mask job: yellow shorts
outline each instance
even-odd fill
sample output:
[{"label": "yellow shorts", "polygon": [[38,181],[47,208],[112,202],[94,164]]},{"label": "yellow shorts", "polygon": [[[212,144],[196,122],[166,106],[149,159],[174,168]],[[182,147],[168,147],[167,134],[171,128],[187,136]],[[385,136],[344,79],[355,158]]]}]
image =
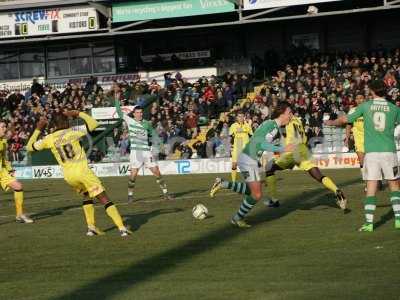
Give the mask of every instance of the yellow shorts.
[{"label": "yellow shorts", "polygon": [[362,137],[354,136],[355,147],[355,151],[358,152],[360,152],[365,153],[364,146],[364,138]]},{"label": "yellow shorts", "polygon": [[0,184],[2,188],[4,191],[8,191],[9,189],[9,184],[16,180],[16,178],[9,174],[9,173],[6,169],[2,169],[0,172]]},{"label": "yellow shorts", "polygon": [[298,166],[301,170],[306,171],[308,171],[313,168],[318,167],[309,159],[310,157],[309,151],[308,149],[305,145],[301,144],[296,148],[295,152],[285,153],[280,156],[276,161],[276,163],[280,168],[285,169],[291,169],[296,166]]},{"label": "yellow shorts", "polygon": [[68,169],[64,169],[64,178],[67,183],[72,187],[80,194],[84,194],[88,193],[90,198],[94,198],[105,190],[100,180],[88,166],[80,166],[80,167]]}]

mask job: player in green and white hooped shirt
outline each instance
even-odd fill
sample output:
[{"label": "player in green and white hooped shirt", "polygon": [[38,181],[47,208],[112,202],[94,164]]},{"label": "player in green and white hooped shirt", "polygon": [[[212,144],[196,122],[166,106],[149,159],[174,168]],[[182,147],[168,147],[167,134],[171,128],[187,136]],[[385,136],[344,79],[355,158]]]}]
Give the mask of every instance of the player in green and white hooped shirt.
[{"label": "player in green and white hooped shirt", "polygon": [[258,201],[262,198],[263,180],[267,166],[262,161],[264,152],[289,152],[294,151],[294,145],[290,144],[285,147],[281,146],[281,134],[280,127],[288,124],[293,115],[290,107],[287,102],[280,102],[273,114],[274,119],[263,122],[254,133],[249,142],[240,154],[238,160],[238,164],[241,174],[246,183],[240,182],[232,182],[223,180],[220,178],[216,178],[215,182],[210,192],[212,198],[216,192],[222,188],[229,189],[244,195],[243,201],[238,211],[231,219],[232,224],[239,227],[251,227],[244,220],[245,217]]},{"label": "player in green and white hooped shirt", "polygon": [[373,219],[377,201],[376,194],[379,179],[387,179],[389,187],[391,191],[390,198],[395,216],[395,228],[400,230],[400,206],[399,175],[399,169],[396,151],[394,132],[395,126],[400,123],[400,109],[396,106],[383,98],[385,94],[385,87],[382,81],[372,81],[369,86],[371,100],[359,105],[353,113],[341,117],[333,121],[325,121],[326,125],[338,126],[353,122],[360,117],[364,117],[364,141],[365,151],[363,175],[363,179],[367,181],[367,186],[366,197],[364,201],[365,217],[366,221],[359,231],[373,231]]},{"label": "player in green and white hooped shirt", "polygon": [[127,123],[130,142],[130,175],[128,185],[128,202],[133,202],[133,192],[135,185],[136,178],[141,167],[149,168],[150,170],[157,179],[156,180],[162,190],[163,196],[167,199],[172,199],[172,196],[168,192],[167,186],[161,174],[155,157],[153,156],[152,149],[159,140],[158,136],[154,129],[149,121],[143,119],[143,110],[140,106],[136,106],[133,110],[133,118],[124,113],[121,108],[119,101],[115,100],[116,111],[119,117]]}]

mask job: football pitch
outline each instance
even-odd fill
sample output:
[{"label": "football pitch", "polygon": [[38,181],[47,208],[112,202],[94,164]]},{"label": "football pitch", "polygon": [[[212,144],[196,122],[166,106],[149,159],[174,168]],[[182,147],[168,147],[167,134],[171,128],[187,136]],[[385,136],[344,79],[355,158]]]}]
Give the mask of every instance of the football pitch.
[{"label": "football pitch", "polygon": [[[344,191],[349,200],[349,211],[346,215],[336,207],[333,195],[303,172],[283,172],[278,174],[279,197],[282,204],[280,208],[268,208],[260,202],[249,216],[250,229],[233,228],[228,221],[240,205],[241,197],[233,192],[221,192],[213,199],[208,198],[208,190],[216,175],[193,175],[165,176],[171,192],[177,196],[175,200],[165,201],[160,198],[160,191],[154,177],[141,177],[137,180],[136,191],[137,202],[126,204],[127,177],[103,178],[104,183],[112,200],[116,203],[127,224],[135,231],[129,238],[121,238],[100,205],[96,204],[96,217],[98,226],[107,232],[105,236],[85,237],[86,228],[80,199],[63,180],[46,180],[24,181],[25,208],[35,219],[35,224],[15,224],[12,193],[2,193],[0,203],[0,299],[258,299],[400,299],[400,293],[400,231],[394,230],[394,219],[387,191],[378,193],[379,200],[375,218],[376,230],[372,233],[361,233],[357,230],[363,222],[363,187],[358,169],[325,171]],[[201,202],[209,208],[210,217],[202,221],[192,218],[192,207]]]}]

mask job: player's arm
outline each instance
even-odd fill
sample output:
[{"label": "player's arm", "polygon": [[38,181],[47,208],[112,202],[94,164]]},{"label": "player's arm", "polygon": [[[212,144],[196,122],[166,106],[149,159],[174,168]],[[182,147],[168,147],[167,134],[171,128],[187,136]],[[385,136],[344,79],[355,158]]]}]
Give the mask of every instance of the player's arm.
[{"label": "player's arm", "polygon": [[86,124],[86,126],[89,132],[93,131],[93,130],[99,126],[99,124],[94,118],[87,114],[83,112],[79,112],[79,114],[78,116],[82,119],[83,119]]},{"label": "player's arm", "polygon": [[124,117],[124,113],[122,111],[121,104],[120,106],[120,101],[117,99],[115,99],[114,104],[115,102],[115,107],[117,114],[120,119],[123,119]]},{"label": "player's arm", "polygon": [[350,114],[341,116],[337,119],[335,120],[328,120],[324,122],[326,124],[324,125],[333,126],[342,126],[349,123],[354,123],[359,117],[363,116],[366,103],[364,103],[362,104],[356,108],[354,112]]},{"label": "player's arm", "polygon": [[235,123],[231,125],[229,129],[230,140],[231,145],[233,145],[235,140],[235,137],[236,127]]},{"label": "player's arm", "polygon": [[27,149],[29,152],[38,151],[42,150],[47,148],[45,139],[43,140],[37,141],[38,138],[40,134],[43,129],[47,124],[47,120],[45,117],[41,117],[38,123],[37,122],[37,126],[29,140],[27,144]]},{"label": "player's arm", "polygon": [[281,145],[277,145],[273,144],[274,135],[270,132],[265,136],[265,140],[260,144],[260,147],[262,151],[273,152],[280,152],[278,153],[286,152],[290,152],[294,151],[295,147],[293,144],[288,144],[285,146]]}]

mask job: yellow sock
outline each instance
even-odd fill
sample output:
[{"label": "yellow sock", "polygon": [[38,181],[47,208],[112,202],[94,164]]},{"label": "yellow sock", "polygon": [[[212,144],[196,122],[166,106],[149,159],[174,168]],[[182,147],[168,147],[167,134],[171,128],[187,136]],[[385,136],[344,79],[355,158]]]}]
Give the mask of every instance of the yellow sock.
[{"label": "yellow sock", "polygon": [[273,176],[267,176],[265,182],[267,186],[268,195],[273,199],[277,199],[277,180],[276,175],[271,175]]},{"label": "yellow sock", "polygon": [[334,193],[336,193],[337,189],[338,189],[334,182],[328,177],[324,177],[322,180],[322,184],[328,189]]},{"label": "yellow sock", "polygon": [[233,170],[232,168],[231,173],[232,182],[236,182],[237,176],[237,169]]},{"label": "yellow sock", "polygon": [[116,207],[112,202],[108,202],[105,206],[106,212],[107,214],[113,221],[118,228],[120,230],[125,228],[121,217]]},{"label": "yellow sock", "polygon": [[24,199],[23,195],[23,191],[15,191],[14,194],[15,205],[16,211],[16,215],[19,216],[23,214],[23,201]]},{"label": "yellow sock", "polygon": [[83,209],[86,221],[88,226],[95,226],[95,212],[94,205],[92,200],[88,200],[83,202]]}]

